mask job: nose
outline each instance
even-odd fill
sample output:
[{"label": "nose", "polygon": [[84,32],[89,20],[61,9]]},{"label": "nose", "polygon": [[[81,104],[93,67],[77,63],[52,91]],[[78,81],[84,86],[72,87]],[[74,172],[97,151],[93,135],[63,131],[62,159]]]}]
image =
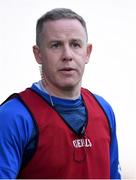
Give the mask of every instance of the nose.
[{"label": "nose", "polygon": [[64,46],[63,51],[63,58],[62,56],[63,61],[71,61],[72,59],[72,51],[69,45],[65,45],[67,46]]}]

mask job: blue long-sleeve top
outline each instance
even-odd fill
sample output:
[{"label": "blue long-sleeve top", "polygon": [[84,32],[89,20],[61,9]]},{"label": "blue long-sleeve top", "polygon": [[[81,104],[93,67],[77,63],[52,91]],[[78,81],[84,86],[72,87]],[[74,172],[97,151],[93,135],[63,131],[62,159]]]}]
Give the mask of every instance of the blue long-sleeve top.
[{"label": "blue long-sleeve top", "polygon": [[[36,127],[32,118],[30,114],[26,108],[17,98],[13,98],[1,106],[0,107],[0,178],[7,179],[15,179],[19,173],[21,165],[27,161],[27,157],[23,156],[23,154],[27,154],[27,150],[30,154],[34,150],[35,146],[35,138],[37,131]],[[56,97],[52,97],[53,103],[56,109],[61,115],[64,119],[69,125],[73,129],[78,133],[86,122],[86,112],[82,97],[81,96],[75,100],[63,99]],[[120,170],[118,156],[118,146],[116,134],[116,125],[114,113],[111,107],[101,96],[95,95],[96,98],[104,110],[107,115],[109,122],[111,130],[111,134],[110,157],[110,179],[121,179]],[[50,103],[52,103],[48,92],[43,89],[39,82],[33,84],[31,88],[41,95]]]}]

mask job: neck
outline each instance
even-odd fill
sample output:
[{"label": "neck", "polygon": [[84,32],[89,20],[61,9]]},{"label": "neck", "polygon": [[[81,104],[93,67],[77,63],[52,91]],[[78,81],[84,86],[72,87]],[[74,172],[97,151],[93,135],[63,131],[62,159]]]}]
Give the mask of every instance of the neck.
[{"label": "neck", "polygon": [[80,96],[80,92],[81,86],[74,88],[63,88],[59,89],[61,88],[58,89],[57,87],[53,87],[47,83],[43,80],[42,79],[42,84],[43,86],[48,92],[50,96],[53,96],[65,99],[73,99],[73,100],[78,98]]}]

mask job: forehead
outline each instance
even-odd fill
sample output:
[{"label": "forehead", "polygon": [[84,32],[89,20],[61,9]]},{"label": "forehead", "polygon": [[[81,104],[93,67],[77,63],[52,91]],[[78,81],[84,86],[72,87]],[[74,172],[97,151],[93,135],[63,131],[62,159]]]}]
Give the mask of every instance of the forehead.
[{"label": "forehead", "polygon": [[60,19],[62,20],[49,21],[44,23],[43,26],[43,31],[42,31],[46,38],[63,38],[63,37],[67,38],[69,37],[74,38],[78,38],[82,39],[86,38],[86,33],[85,29],[79,21],[75,19]]}]

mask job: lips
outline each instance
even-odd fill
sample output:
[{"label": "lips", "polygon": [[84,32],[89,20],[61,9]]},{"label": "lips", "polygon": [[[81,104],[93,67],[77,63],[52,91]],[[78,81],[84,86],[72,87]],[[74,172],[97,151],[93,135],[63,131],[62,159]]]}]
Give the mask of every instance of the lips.
[{"label": "lips", "polygon": [[64,67],[66,68],[62,68],[58,71],[75,71],[75,69],[70,67]]},{"label": "lips", "polygon": [[69,77],[73,76],[76,71],[76,69],[69,67],[66,67],[59,69],[59,72],[63,75],[67,77]]}]

